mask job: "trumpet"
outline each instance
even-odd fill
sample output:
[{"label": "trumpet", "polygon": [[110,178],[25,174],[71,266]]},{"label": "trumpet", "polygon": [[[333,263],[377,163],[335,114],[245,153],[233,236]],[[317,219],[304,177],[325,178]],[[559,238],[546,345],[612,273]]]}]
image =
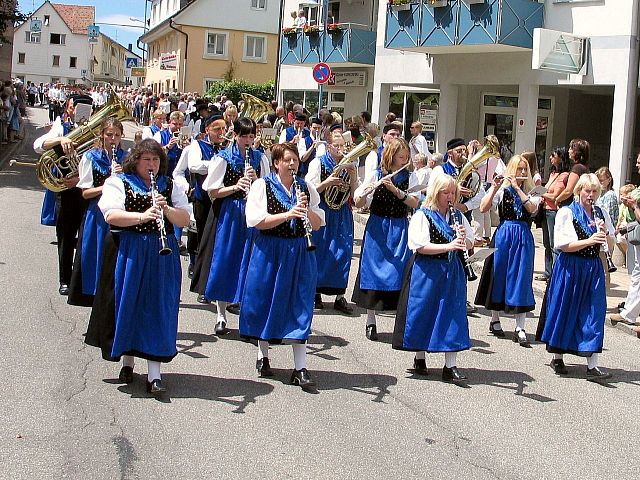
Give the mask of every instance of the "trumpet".
[{"label": "trumpet", "polygon": [[[170,254],[173,252],[167,243],[167,238],[165,224],[164,215],[161,210],[161,216],[155,221],[157,221],[160,238],[160,248],[159,253],[162,257]],[[156,197],[158,194],[156,179],[154,174],[152,170],[149,170],[150,184],[150,192],[152,199],[152,206],[157,207]]]},{"label": "trumpet", "polygon": [[[306,246],[307,251],[312,251],[316,249],[316,247],[312,239],[312,227],[307,215],[305,213],[305,217],[303,219],[303,225],[305,230],[305,234]],[[296,179],[297,172],[293,169],[289,169],[293,179],[293,184],[296,194],[296,198],[299,199],[303,193],[301,188],[299,184]]]},{"label": "trumpet", "polygon": [[388,174],[375,182],[368,185],[363,189],[362,196],[367,196],[373,192],[382,185],[385,179],[390,179],[405,169],[409,167],[410,162],[409,162],[394,172]]},{"label": "trumpet", "polygon": [[[469,252],[466,248],[463,250],[458,252],[462,257],[462,261],[467,281],[473,281],[477,279],[477,277],[469,261]],[[460,224],[457,217],[455,208],[451,202],[448,202],[448,207],[451,218],[452,217],[456,231],[456,235],[458,236],[458,228]]]},{"label": "trumpet", "polygon": [[[606,225],[605,228],[605,241],[603,245],[603,250],[605,254],[608,272],[612,273],[616,271],[617,269],[612,260],[612,257],[609,248],[608,242],[606,238],[607,233],[606,230]],[[594,219],[602,220],[604,223],[604,218],[601,214],[600,210],[595,208],[593,199],[590,199]]]},{"label": "trumpet", "polygon": [[176,132],[172,132],[172,136],[177,139],[177,144],[180,149],[183,149],[190,144],[191,139],[190,136],[181,134],[181,132],[179,131],[174,131]]}]

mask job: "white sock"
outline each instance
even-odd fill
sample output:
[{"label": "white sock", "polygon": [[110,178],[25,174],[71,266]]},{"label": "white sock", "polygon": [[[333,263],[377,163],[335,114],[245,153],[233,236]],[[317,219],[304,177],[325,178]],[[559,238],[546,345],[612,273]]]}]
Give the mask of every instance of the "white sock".
[{"label": "white sock", "polygon": [[553,359],[556,360],[563,360],[563,354],[553,354]]},{"label": "white sock", "polygon": [[135,361],[134,356],[124,355],[122,357],[122,362],[123,366],[128,366],[132,368],[134,367]]},{"label": "white sock", "polygon": [[525,330],[525,325],[526,313],[519,313],[515,315],[516,325],[516,331]]},{"label": "white sock", "polygon": [[148,381],[151,382],[157,379],[161,379],[160,368],[160,362],[148,360],[147,362],[148,364]]},{"label": "white sock", "polygon": [[598,366],[599,355],[598,353],[594,353],[589,357],[587,357],[587,366],[590,370]]},{"label": "white sock", "polygon": [[366,324],[367,326],[372,325],[376,325],[376,319],[375,310],[367,309],[367,322]]},{"label": "white sock", "polygon": [[299,344],[294,344],[292,345],[294,357],[294,366],[295,370],[300,370],[306,367],[306,342]]},{"label": "white sock", "polygon": [[258,340],[258,348],[257,359],[260,360],[263,358],[267,358],[268,357],[268,353],[269,345],[268,341]]},{"label": "white sock", "polygon": [[424,351],[419,351],[415,353],[415,358],[419,360],[422,359],[426,359],[426,352]]},{"label": "white sock", "polygon": [[226,323],[226,309],[228,302],[222,301],[216,301],[217,315],[217,322],[221,322],[221,321]]},{"label": "white sock", "polygon": [[456,366],[457,364],[456,360],[457,356],[457,352],[445,352],[445,365],[447,368],[451,368]]}]

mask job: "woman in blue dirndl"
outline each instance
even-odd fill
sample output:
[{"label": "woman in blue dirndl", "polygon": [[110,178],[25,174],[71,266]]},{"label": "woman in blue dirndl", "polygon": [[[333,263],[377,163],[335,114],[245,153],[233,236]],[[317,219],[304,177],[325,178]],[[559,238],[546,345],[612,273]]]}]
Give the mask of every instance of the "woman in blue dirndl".
[{"label": "woman in blue dirndl", "polygon": [[115,118],[108,118],[101,124],[100,146],[90,150],[84,154],[78,167],[80,180],[77,186],[82,189],[83,198],[89,201],[79,233],[78,244],[76,250],[68,300],[68,304],[82,306],[92,306],[100,275],[104,239],[110,230],[98,206],[98,201],[101,196],[104,182],[110,175],[123,172],[121,166],[126,152],[121,148],[121,140],[123,133],[123,124]]},{"label": "woman in blue dirndl", "polygon": [[[227,333],[226,307],[228,303],[241,302],[244,285],[255,229],[247,227],[245,213],[246,197],[252,182],[271,172],[268,158],[257,150],[251,148],[256,134],[256,124],[252,119],[244,117],[237,121],[234,130],[237,136],[234,144],[229,148],[218,153],[210,162],[208,174],[203,184],[203,188],[215,202],[215,221],[210,221],[213,215],[209,214],[207,228],[213,229],[212,234],[205,237],[213,245],[201,247],[212,251],[204,294],[207,300],[216,300],[217,316],[215,331],[218,335]],[[247,155],[250,161],[247,165]]]},{"label": "woman in blue dirndl", "polygon": [[[167,159],[162,147],[153,139],[146,139],[135,146],[122,165],[123,173],[112,176],[105,181],[98,205],[113,232],[117,230],[115,265],[102,265],[105,271],[101,276],[99,289],[113,277],[112,303],[102,304],[96,295],[86,342],[103,348],[103,357],[115,361],[124,359],[119,378],[126,383],[133,381],[133,357],[140,357],[148,360],[147,391],[154,394],[165,390],[161,382],[160,362],[170,362],[177,353],[176,343],[181,282],[181,272],[177,241],[173,233],[173,226],[187,226],[190,215],[186,192],[177,186],[166,173]],[[91,325],[95,317],[100,318],[100,310],[104,310],[102,322],[114,322],[113,338],[96,339],[90,332],[100,330],[99,326]],[[164,218],[167,245],[172,249],[168,255],[160,255],[160,238],[159,221]],[[151,195],[150,170],[156,176],[157,192],[154,206]],[[108,292],[104,297],[110,299]],[[110,352],[104,352],[110,346]]]},{"label": "woman in blue dirndl", "polygon": [[489,331],[500,338],[506,335],[500,324],[499,311],[515,315],[516,326],[513,341],[526,348],[530,348],[525,331],[526,312],[535,310],[535,302],[532,284],[534,267],[534,241],[530,226],[532,217],[541,201],[541,197],[527,195],[534,187],[527,160],[517,154],[508,161],[504,177],[497,176],[481,202],[480,211],[484,213],[497,205],[500,218],[500,222],[489,245],[497,250],[486,259],[476,295],[475,304],[485,306],[491,313]]},{"label": "woman in blue dirndl", "polygon": [[554,231],[554,244],[560,251],[553,268],[552,274],[546,293],[537,333],[537,339],[545,343],[548,351],[554,355],[551,364],[556,374],[567,374],[567,369],[563,360],[563,354],[567,353],[587,358],[586,379],[590,381],[604,381],[612,376],[598,369],[599,354],[603,347],[606,300],[605,273],[598,253],[606,241],[612,250],[614,228],[607,211],[591,205],[600,195],[601,187],[597,177],[593,174],[582,174],[574,189],[574,202],[558,210]]},{"label": "woman in blue dirndl", "polygon": [[371,212],[365,228],[358,275],[351,300],[361,307],[367,309],[367,320],[365,332],[368,339],[376,342],[378,338],[375,311],[380,310],[396,310],[404,272],[410,257],[410,251],[407,245],[408,217],[409,210],[417,207],[419,193],[408,193],[418,183],[415,174],[408,172],[406,167],[410,160],[409,146],[404,139],[392,139],[384,147],[380,168],[368,174],[364,181],[354,194],[355,206],[359,208],[367,206]]},{"label": "woman in blue dirndl", "polygon": [[445,352],[445,364],[442,371],[442,380],[462,383],[467,378],[457,370],[457,352],[469,349],[471,345],[468,328],[466,305],[467,286],[462,254],[463,250],[472,248],[473,231],[465,217],[455,209],[455,219],[451,217],[448,205],[454,203],[458,197],[457,183],[450,175],[437,175],[429,185],[423,207],[415,212],[409,225],[408,240],[409,248],[414,251],[406,271],[397,311],[392,346],[396,349],[416,352],[413,365],[415,373],[426,376],[428,372],[425,353]]},{"label": "woman in blue dirndl", "polygon": [[247,272],[239,324],[242,337],[258,340],[258,356],[256,367],[260,376],[272,376],[268,355],[268,344],[290,343],[293,347],[294,365],[291,382],[305,389],[315,385],[306,368],[306,343],[310,333],[317,274],[315,251],[308,250],[307,239],[311,229],[318,230],[324,222],[324,213],[319,207],[319,196],[314,187],[295,175],[299,166],[299,159],[296,145],[286,143],[272,146],[272,161],[275,171],[253,183],[247,199],[246,212],[246,225],[257,229]]}]

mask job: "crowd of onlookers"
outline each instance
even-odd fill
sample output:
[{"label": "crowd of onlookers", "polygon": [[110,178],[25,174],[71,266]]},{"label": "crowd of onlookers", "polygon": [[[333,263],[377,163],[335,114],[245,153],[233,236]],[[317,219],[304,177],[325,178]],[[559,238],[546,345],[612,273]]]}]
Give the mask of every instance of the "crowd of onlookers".
[{"label": "crowd of onlookers", "polygon": [[21,134],[23,122],[22,118],[26,115],[26,106],[27,98],[24,86],[22,82],[5,80],[0,91],[0,144],[5,145],[9,143],[16,143],[23,138]]}]

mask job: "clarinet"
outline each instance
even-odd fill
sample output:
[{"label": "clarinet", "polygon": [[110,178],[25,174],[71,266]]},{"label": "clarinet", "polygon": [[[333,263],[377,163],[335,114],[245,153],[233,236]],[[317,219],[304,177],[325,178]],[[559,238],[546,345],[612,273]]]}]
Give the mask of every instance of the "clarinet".
[{"label": "clarinet", "polygon": [[[156,221],[158,225],[159,232],[160,238],[160,248],[159,253],[161,256],[165,256],[171,254],[172,252],[171,248],[168,246],[167,241],[166,231],[164,217],[164,215],[161,211],[161,216]],[[158,193],[155,175],[149,170],[151,196],[152,198],[152,204],[155,208],[157,205],[156,200],[156,196]]]},{"label": "clarinet", "polygon": [[[467,280],[468,281],[473,281],[477,279],[477,277],[472,267],[469,263],[469,254],[466,248],[463,250],[458,252],[463,257],[461,258]],[[456,228],[456,236],[458,236],[458,232],[457,230],[460,224],[457,218],[456,211],[452,203],[448,201],[448,206],[450,214],[454,221],[454,225]]]},{"label": "clarinet", "polygon": [[[248,170],[252,165],[251,164],[251,148],[247,146],[246,151],[244,169],[244,174],[245,178],[249,178],[248,173],[247,174]],[[248,196],[249,191],[248,188],[245,192],[245,199],[247,195]]]},{"label": "clarinet", "polygon": [[115,170],[115,167],[117,163],[117,149],[115,145],[113,145],[112,148],[111,170],[111,175],[113,175]]},{"label": "clarinet", "polygon": [[[303,223],[305,231],[306,248],[308,251],[312,251],[316,249],[312,239],[312,227],[307,215],[304,216]],[[293,179],[293,183],[295,190],[296,194],[296,198],[299,199],[303,192],[299,184],[296,179],[296,173],[297,173],[294,169],[290,169]]]},{"label": "clarinet", "polygon": [[[605,254],[608,271],[611,273],[616,271],[617,269],[612,260],[611,254],[609,250],[608,243],[607,239],[605,238],[605,242],[603,245],[603,250]],[[604,217],[600,214],[599,210],[595,208],[594,202],[591,198],[590,201],[592,208],[594,219],[598,219],[604,221]],[[605,227],[605,236],[606,238],[606,225]]]}]

